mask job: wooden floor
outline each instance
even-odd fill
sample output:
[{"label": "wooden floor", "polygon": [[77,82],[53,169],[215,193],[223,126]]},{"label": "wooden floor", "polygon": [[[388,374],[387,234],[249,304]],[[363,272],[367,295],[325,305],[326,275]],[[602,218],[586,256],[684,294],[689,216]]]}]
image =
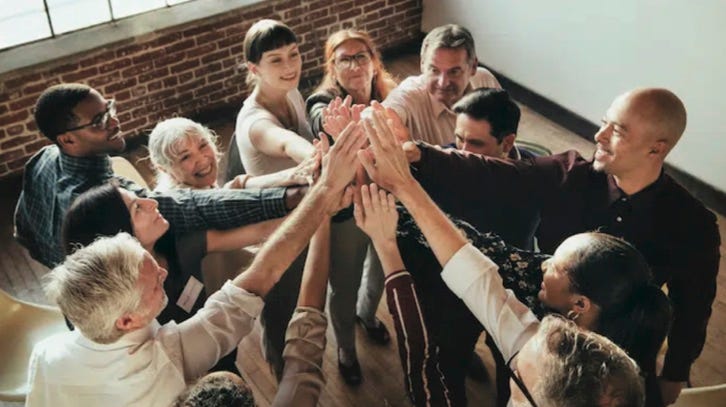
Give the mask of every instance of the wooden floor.
[{"label": "wooden floor", "polygon": [[[319,406],[406,406],[410,405],[404,394],[401,369],[394,341],[386,346],[375,345],[366,339],[361,330],[357,331],[359,357],[365,381],[356,389],[345,385],[337,372],[336,346],[332,328],[328,328],[328,343],[323,368],[327,376],[327,384],[320,400]],[[49,270],[28,257],[26,251],[12,239],[12,214],[21,187],[19,177],[0,180],[0,288],[19,298],[42,303],[47,303],[40,286],[40,278]],[[708,385],[726,382],[726,355],[723,351],[726,345],[726,249],[722,244],[717,297],[713,305],[713,313],[704,350],[692,369],[692,381],[695,386]],[[594,151],[594,145],[544,118],[526,106],[522,106],[522,118],[519,134],[520,138],[542,144],[556,152],[575,148],[587,157]],[[275,392],[276,383],[261,355],[259,343],[259,326],[241,343],[239,362],[260,406],[268,406]],[[487,383],[467,382],[469,398],[473,406],[493,406],[494,394],[492,380]],[[399,57],[388,65],[392,73],[400,78],[418,73],[418,59],[416,55]],[[233,118],[225,118],[210,124],[222,138],[222,145],[227,145],[232,131]],[[480,340],[477,350],[483,357],[491,378],[493,376],[493,365],[490,355]],[[137,165],[145,176],[151,175],[144,161],[136,162],[144,153],[137,151],[128,155],[129,159]],[[379,306],[378,315],[393,333],[391,320],[383,300]],[[719,227],[722,237],[726,237],[726,218],[718,216]],[[22,404],[0,402],[0,406],[18,406]]]}]

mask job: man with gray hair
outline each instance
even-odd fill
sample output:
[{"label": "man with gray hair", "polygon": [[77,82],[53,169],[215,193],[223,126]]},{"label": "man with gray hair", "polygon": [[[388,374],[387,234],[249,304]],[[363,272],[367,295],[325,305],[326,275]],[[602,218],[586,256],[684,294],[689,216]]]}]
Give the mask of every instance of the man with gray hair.
[{"label": "man with gray hair", "polygon": [[[254,321],[262,307],[262,301],[326,218],[352,202],[352,190],[347,187],[356,171],[356,154],[366,141],[358,127],[352,123],[343,132],[335,145],[324,158],[322,174],[299,207],[280,227],[260,250],[250,267],[210,297],[202,308],[191,318],[179,324],[172,321],[162,326],[155,319],[166,303],[163,285],[167,272],[134,238],[124,233],[108,238],[102,238],[72,254],[49,274],[46,289],[48,297],[58,305],[77,330],[52,336],[36,344],[30,360],[27,406],[128,405],[170,405],[185,388],[186,383],[202,375],[222,357],[236,347],[240,340],[252,330]],[[310,326],[320,322],[320,314],[311,313]]]},{"label": "man with gray hair", "polygon": [[408,129],[412,138],[436,145],[442,145],[454,142],[454,135],[456,116],[452,109],[453,105],[465,95],[475,89],[483,87],[494,88],[501,88],[500,84],[490,71],[478,65],[473,37],[466,28],[456,24],[451,24],[433,28],[423,40],[420,56],[421,75],[409,77],[390,93],[383,103],[384,107],[391,107]]}]

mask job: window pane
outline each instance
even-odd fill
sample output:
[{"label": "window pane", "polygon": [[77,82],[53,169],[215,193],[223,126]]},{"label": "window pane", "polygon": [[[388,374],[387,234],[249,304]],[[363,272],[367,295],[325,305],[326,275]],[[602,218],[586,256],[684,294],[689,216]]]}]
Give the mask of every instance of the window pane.
[{"label": "window pane", "polygon": [[51,32],[47,21],[42,0],[27,0],[23,1],[11,0],[0,0],[0,48],[4,48],[19,44],[36,40],[50,36]]},{"label": "window pane", "polygon": [[97,24],[104,22],[110,21],[110,14],[107,2],[99,0],[47,0],[53,26],[55,33],[58,34]]},{"label": "window pane", "polygon": [[132,15],[159,8],[165,7],[166,5],[164,0],[112,0],[113,12],[116,19]]}]

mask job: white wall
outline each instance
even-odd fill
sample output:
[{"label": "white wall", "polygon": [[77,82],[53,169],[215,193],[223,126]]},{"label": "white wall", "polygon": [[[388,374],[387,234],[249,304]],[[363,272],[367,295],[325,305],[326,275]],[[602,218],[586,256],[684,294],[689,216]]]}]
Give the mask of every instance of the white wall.
[{"label": "white wall", "polygon": [[424,32],[444,23],[460,23],[471,30],[477,42],[477,53],[481,62],[526,87],[595,123],[599,121],[614,97],[629,89],[640,86],[665,87],[675,92],[684,102],[688,111],[688,125],[684,136],[668,158],[668,162],[722,191],[726,191],[726,0],[608,0],[424,0],[422,28]]}]

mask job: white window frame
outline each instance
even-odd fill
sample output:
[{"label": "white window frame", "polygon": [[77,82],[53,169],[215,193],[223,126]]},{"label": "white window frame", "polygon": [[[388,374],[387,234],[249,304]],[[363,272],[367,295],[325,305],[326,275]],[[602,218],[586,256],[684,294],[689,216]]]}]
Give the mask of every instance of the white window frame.
[{"label": "white window frame", "polygon": [[260,2],[265,0],[197,0],[149,11],[144,13],[59,35],[55,37],[13,47],[0,52],[0,74],[40,64],[104,46],[120,41],[189,22],[206,18]]}]

